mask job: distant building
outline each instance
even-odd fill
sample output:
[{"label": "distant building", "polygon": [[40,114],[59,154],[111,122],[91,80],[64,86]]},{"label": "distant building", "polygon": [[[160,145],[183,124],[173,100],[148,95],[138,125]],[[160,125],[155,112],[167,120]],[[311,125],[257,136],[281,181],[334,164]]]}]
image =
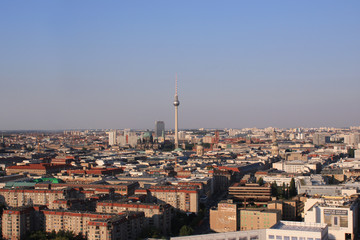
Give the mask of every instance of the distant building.
[{"label": "distant building", "polygon": [[30,164],[22,165],[10,166],[6,168],[6,173],[7,175],[23,173],[27,173],[37,175],[43,175],[57,173],[63,170],[71,169],[74,167],[73,166],[66,164],[60,164],[44,163],[40,163],[38,164]]},{"label": "distant building", "polygon": [[201,142],[199,142],[196,146],[196,154],[199,156],[203,156],[204,154],[204,148]]},{"label": "distant building", "polygon": [[360,142],[360,134],[358,133],[351,133],[353,134],[345,135],[344,138],[344,143],[353,147],[357,147]]},{"label": "distant building", "polygon": [[112,131],[108,132],[109,145],[114,146],[112,145],[117,145],[117,134],[115,129],[114,131]]},{"label": "distant building", "polygon": [[316,145],[320,146],[321,145],[325,145],[325,144],[330,142],[330,136],[327,135],[322,133],[315,133],[313,136],[313,144]]},{"label": "distant building", "polygon": [[162,121],[156,121],[155,124],[155,137],[164,137],[165,135],[165,123]]},{"label": "distant building", "polygon": [[124,147],[128,146],[134,148],[137,144],[140,137],[134,132],[126,131],[124,131],[123,135],[118,136],[117,138],[117,142],[120,147]]},{"label": "distant building", "polygon": [[236,183],[229,187],[229,192],[228,192],[231,197],[237,200],[248,202],[252,202],[256,204],[264,204],[271,200],[271,187],[269,186],[259,186],[259,184],[249,184],[241,185],[240,183]]}]

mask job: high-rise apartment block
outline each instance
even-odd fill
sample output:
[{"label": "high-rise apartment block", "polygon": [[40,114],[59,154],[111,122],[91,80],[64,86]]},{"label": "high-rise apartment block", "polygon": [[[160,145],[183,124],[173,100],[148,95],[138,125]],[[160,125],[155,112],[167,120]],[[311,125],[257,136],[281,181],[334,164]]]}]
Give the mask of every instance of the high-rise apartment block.
[{"label": "high-rise apartment block", "polygon": [[31,207],[26,206],[28,207],[21,207],[15,208],[8,210],[4,210],[2,217],[2,228],[3,238],[6,239],[19,239],[19,240],[25,237],[27,233],[28,232],[32,231],[34,227],[33,226],[35,222],[33,216],[34,209]]},{"label": "high-rise apartment block", "polygon": [[162,121],[156,121],[155,124],[155,137],[161,137],[165,136],[165,123]]},{"label": "high-rise apartment block", "polygon": [[327,135],[323,133],[315,133],[313,136],[313,144],[316,145],[320,146],[330,142],[330,136]]},{"label": "high-rise apartment block", "polygon": [[115,130],[108,132],[109,144],[109,145],[114,146],[112,145],[117,145],[117,135],[116,130]]},{"label": "high-rise apartment block", "polygon": [[360,143],[360,134],[358,133],[351,133],[353,134],[345,135],[344,138],[344,143],[351,146],[352,147],[353,147],[357,148],[359,143]]}]

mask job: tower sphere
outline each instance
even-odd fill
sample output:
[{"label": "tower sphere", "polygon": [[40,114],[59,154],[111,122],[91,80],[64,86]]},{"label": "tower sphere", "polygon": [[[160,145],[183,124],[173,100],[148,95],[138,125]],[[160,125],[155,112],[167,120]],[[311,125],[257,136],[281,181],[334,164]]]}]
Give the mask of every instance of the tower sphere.
[{"label": "tower sphere", "polygon": [[178,101],[178,97],[176,94],[173,104],[175,106],[179,106],[180,104],[179,99]]}]

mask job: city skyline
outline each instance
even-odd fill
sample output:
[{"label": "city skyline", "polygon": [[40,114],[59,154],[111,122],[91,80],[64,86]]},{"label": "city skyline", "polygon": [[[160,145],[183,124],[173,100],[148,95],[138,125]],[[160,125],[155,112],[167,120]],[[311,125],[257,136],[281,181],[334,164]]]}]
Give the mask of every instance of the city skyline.
[{"label": "city skyline", "polygon": [[358,106],[360,99],[358,92],[360,86],[358,62],[360,62],[359,1],[340,2],[330,1],[304,2],[247,2],[183,1],[178,3],[163,1],[151,2],[106,2],[79,1],[70,3],[60,1],[42,2],[0,2],[0,25],[3,31],[0,43],[3,47],[0,57],[0,100],[2,107],[0,118],[0,130],[118,129],[126,128],[139,129],[152,129],[154,121],[161,120],[167,123],[168,129],[174,129],[173,112],[173,76],[177,72],[181,81],[181,107],[179,111],[179,129],[200,128],[243,128],[272,126],[283,128],[306,127],[347,127],[360,125]]}]

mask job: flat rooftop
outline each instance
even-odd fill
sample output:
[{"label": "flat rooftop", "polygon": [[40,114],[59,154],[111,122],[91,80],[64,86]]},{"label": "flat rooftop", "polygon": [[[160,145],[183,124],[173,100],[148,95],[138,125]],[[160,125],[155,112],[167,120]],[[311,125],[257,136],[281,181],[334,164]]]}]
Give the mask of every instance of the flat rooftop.
[{"label": "flat rooftop", "polygon": [[274,225],[271,229],[276,229],[290,231],[299,231],[318,232],[322,232],[325,227],[326,229],[326,224],[313,223],[295,222],[284,221],[280,221],[280,222]]}]

